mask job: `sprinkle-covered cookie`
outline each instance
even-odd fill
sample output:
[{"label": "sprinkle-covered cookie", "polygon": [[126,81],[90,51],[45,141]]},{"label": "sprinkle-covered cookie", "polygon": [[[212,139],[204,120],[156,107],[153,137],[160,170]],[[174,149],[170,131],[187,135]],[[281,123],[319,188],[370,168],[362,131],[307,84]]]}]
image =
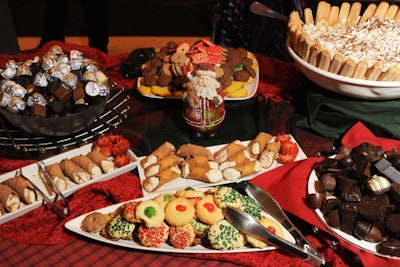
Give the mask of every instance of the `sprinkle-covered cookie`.
[{"label": "sprinkle-covered cookie", "polygon": [[246,238],[244,234],[243,234],[226,220],[224,219],[219,221],[211,226],[208,232],[208,238],[212,247],[219,250],[232,250],[244,246],[246,242]]}]

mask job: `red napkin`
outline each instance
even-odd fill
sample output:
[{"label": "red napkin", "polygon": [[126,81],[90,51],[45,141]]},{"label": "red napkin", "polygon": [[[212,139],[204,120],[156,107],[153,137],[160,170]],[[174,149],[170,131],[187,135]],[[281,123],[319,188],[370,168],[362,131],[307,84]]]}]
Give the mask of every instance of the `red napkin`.
[{"label": "red napkin", "polygon": [[[306,199],[308,178],[315,164],[319,162],[323,158],[308,158],[308,159],[283,166],[263,174],[253,179],[252,182],[260,186],[269,192],[279,202],[283,209],[292,214],[325,231],[329,232],[340,239],[343,251],[351,251],[357,255],[365,266],[393,266],[399,264],[398,260],[380,257],[368,252],[362,250],[348,243],[332,232],[325,227],[314,213],[307,205]],[[342,140],[343,144],[353,147],[358,145],[362,142],[369,142],[375,145],[381,145],[385,151],[395,147],[400,147],[400,141],[396,140],[377,137],[367,128],[360,122],[359,122],[346,133]],[[322,253],[327,261],[331,260],[326,253],[330,251],[323,250]],[[334,260],[338,260],[336,257]]]}]

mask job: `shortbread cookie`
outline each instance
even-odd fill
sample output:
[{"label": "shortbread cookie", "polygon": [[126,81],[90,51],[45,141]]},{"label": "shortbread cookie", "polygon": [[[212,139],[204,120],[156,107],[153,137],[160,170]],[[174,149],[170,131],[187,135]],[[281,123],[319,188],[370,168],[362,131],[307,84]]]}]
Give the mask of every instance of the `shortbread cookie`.
[{"label": "shortbread cookie", "polygon": [[246,242],[246,238],[244,234],[243,234],[236,228],[226,220],[224,219],[217,222],[211,226],[208,232],[208,240],[210,241],[210,245],[214,248],[220,250],[232,250],[244,246]]},{"label": "shortbread cookie", "polygon": [[196,210],[195,214],[200,221],[205,223],[209,225],[211,225],[224,218],[222,211],[222,209],[217,206],[214,199],[213,195],[205,195],[202,199],[195,204]]},{"label": "shortbread cookie", "polygon": [[165,220],[172,226],[182,226],[191,222],[195,213],[195,209],[193,203],[189,200],[185,198],[180,197],[172,199],[168,202],[165,208]]}]

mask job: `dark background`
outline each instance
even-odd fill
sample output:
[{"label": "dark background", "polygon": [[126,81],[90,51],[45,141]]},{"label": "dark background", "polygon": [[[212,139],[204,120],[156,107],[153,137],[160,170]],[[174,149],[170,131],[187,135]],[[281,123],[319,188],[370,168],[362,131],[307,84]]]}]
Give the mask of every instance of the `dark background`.
[{"label": "dark background", "polygon": [[[212,25],[213,9],[215,0],[146,0],[142,1],[134,0],[107,0],[108,31],[110,36],[210,36],[212,31]],[[45,1],[41,0],[14,0],[9,2],[18,36],[41,36],[43,29],[43,18],[46,10]],[[79,0],[70,0],[69,17],[68,25],[64,36],[86,36],[86,31],[82,6]],[[92,3],[97,4],[95,0]]]}]

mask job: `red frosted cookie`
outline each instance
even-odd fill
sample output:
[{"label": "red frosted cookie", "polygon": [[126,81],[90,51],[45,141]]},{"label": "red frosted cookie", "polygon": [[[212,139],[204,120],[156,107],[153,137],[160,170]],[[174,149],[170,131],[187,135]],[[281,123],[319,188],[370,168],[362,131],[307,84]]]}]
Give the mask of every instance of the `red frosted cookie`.
[{"label": "red frosted cookie", "polygon": [[150,227],[150,228],[143,225],[141,225],[138,229],[138,236],[143,245],[147,247],[157,248],[167,241],[168,237],[169,229],[168,225],[164,223],[162,223],[162,225],[158,227]]},{"label": "red frosted cookie", "polygon": [[183,226],[171,226],[169,230],[169,239],[171,243],[174,247],[179,249],[183,249],[188,246],[192,245],[195,239],[195,232],[194,228],[191,224],[187,224]]}]

